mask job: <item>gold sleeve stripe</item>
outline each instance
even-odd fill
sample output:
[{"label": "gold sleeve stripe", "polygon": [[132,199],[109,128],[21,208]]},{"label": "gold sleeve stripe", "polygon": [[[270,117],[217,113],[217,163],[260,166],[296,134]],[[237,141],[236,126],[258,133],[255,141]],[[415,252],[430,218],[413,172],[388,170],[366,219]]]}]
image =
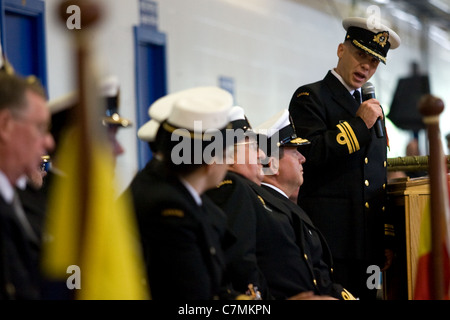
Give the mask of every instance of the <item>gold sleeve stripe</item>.
[{"label": "gold sleeve stripe", "polygon": [[395,236],[395,230],[393,226],[394,225],[389,224],[385,224],[385,235],[394,236]]},{"label": "gold sleeve stripe", "polygon": [[352,140],[355,146],[355,151],[356,151],[360,150],[360,148],[358,140],[353,130],[350,125],[346,122],[343,123],[343,124],[347,129]]},{"label": "gold sleeve stripe", "polygon": [[347,290],[344,287],[343,290],[341,293],[343,299],[346,300],[356,300],[354,296]]},{"label": "gold sleeve stripe", "polygon": [[355,152],[354,147],[350,140],[349,139],[348,134],[342,124],[338,124],[337,126],[341,133],[339,133],[336,137],[337,142],[341,145],[347,145],[349,152],[349,154],[351,154]]},{"label": "gold sleeve stripe", "polygon": [[360,146],[355,134],[353,130],[350,125],[346,122],[343,122],[337,125],[337,126],[340,131],[341,131],[336,137],[337,142],[341,145],[347,145],[349,152],[349,154],[351,154],[359,150],[360,150]]}]

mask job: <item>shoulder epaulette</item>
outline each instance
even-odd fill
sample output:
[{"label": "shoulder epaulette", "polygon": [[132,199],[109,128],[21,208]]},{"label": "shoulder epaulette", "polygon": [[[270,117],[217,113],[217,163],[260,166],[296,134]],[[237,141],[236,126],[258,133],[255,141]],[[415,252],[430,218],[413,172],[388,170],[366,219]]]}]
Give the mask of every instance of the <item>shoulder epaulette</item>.
[{"label": "shoulder epaulette", "polygon": [[173,216],[180,217],[180,218],[184,217],[184,211],[179,209],[164,209],[161,213],[162,216]]},{"label": "shoulder epaulette", "polygon": [[309,92],[303,91],[305,92],[300,92],[302,93],[297,94],[297,98],[299,98],[301,96],[308,96],[311,94]]},{"label": "shoulder epaulette", "polygon": [[216,188],[219,188],[224,185],[229,184],[233,184],[233,181],[228,179],[229,180],[224,180],[216,186],[218,187]]}]

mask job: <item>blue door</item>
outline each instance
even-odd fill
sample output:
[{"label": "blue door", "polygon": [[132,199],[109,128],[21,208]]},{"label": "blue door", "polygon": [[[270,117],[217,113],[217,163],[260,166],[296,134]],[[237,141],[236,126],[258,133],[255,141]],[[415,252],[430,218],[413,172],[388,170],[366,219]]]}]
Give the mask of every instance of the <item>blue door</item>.
[{"label": "blue door", "polygon": [[[136,72],[137,122],[137,130],[149,120],[148,109],[153,102],[167,93],[166,86],[166,70],[165,47],[166,39],[164,34],[144,26],[136,26],[135,31]],[[152,157],[151,151],[147,143],[138,139],[138,164],[141,170]]]},{"label": "blue door", "polygon": [[17,73],[24,76],[34,75],[40,79],[45,88],[47,84],[46,56],[45,39],[45,3],[41,0],[29,0],[25,1],[17,0],[3,0],[0,5],[1,39],[3,51],[6,57]]}]

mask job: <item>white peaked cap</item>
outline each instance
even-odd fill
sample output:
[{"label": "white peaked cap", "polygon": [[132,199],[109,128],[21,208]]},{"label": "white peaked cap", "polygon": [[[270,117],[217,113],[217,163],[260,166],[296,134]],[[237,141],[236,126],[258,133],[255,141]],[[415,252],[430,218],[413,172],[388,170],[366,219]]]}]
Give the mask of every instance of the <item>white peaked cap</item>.
[{"label": "white peaked cap", "polygon": [[270,119],[256,127],[254,130],[257,134],[267,136],[268,139],[276,139],[277,145],[279,147],[295,147],[311,143],[306,139],[301,138],[296,135],[295,129],[291,121],[289,112],[286,108],[274,114]]},{"label": "white peaked cap", "polygon": [[48,102],[48,107],[50,110],[51,114],[55,114],[66,109],[71,108],[77,104],[78,102],[78,97],[77,92],[74,91],[67,94],[61,96],[57,98],[53,99]]},{"label": "white peaked cap", "polygon": [[[78,91],[73,91],[68,93],[51,100],[48,102],[48,106],[52,114],[57,113],[65,109],[70,108],[74,106],[78,103]],[[118,76],[109,76],[102,81],[100,85],[100,93],[102,97],[113,97],[118,94],[119,86]]]},{"label": "white peaked cap", "polygon": [[100,85],[100,92],[102,97],[114,97],[118,95],[120,84],[119,80],[117,76],[111,75],[113,76],[109,76],[102,80],[102,81]]},{"label": "white peaked cap", "polygon": [[157,100],[151,104],[148,110],[148,113],[151,119],[140,127],[137,133],[139,139],[143,141],[149,142],[153,142],[155,140],[157,132],[161,123],[166,120],[170,114],[172,110],[171,105],[164,102],[169,96],[165,96]]},{"label": "white peaked cap", "polygon": [[285,127],[289,125],[290,125],[289,112],[287,109],[284,109],[278,112],[266,121],[258,126],[253,130],[257,133],[262,133],[266,135],[270,138],[272,135],[278,132]]},{"label": "white peaked cap", "polygon": [[368,30],[374,33],[382,32],[384,31],[388,31],[389,35],[390,49],[395,49],[399,47],[401,43],[401,40],[398,34],[393,30],[387,26],[381,23],[372,26],[369,19],[360,17],[350,17],[343,20],[342,24],[345,30],[348,30],[348,28],[353,26]]},{"label": "white peaked cap", "polygon": [[140,127],[140,128],[137,133],[139,139],[143,141],[150,142],[151,142],[155,141],[156,135],[160,125],[160,122],[154,119],[150,119],[150,120]]},{"label": "white peaked cap", "polygon": [[214,86],[207,86],[205,87],[196,87],[169,94],[155,101],[149,108],[148,113],[151,119],[140,128],[138,132],[139,139],[149,142],[154,141],[160,123],[166,120],[173,126],[194,131],[194,121],[201,121],[203,131],[210,129],[222,129],[229,123],[228,113],[232,105],[233,98],[229,92]]},{"label": "white peaked cap", "polygon": [[244,109],[242,107],[238,106],[233,106],[230,111],[229,114],[229,121],[244,120],[246,120],[245,113]]},{"label": "white peaked cap", "polygon": [[228,115],[233,103],[233,96],[227,91],[217,87],[199,87],[184,91],[171,101],[172,111],[167,120],[168,123],[176,127],[186,129],[190,131],[194,131],[195,122],[201,121],[202,131],[210,129],[222,129],[226,127],[229,122]]}]

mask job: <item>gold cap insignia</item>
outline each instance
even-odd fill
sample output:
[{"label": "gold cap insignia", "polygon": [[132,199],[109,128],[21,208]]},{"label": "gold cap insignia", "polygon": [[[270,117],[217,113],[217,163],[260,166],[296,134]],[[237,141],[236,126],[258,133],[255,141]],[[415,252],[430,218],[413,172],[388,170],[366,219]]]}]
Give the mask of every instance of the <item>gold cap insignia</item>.
[{"label": "gold cap insignia", "polygon": [[389,38],[389,32],[387,31],[382,31],[384,32],[380,32],[375,35],[373,41],[374,41],[380,45],[380,46],[384,48]]}]

